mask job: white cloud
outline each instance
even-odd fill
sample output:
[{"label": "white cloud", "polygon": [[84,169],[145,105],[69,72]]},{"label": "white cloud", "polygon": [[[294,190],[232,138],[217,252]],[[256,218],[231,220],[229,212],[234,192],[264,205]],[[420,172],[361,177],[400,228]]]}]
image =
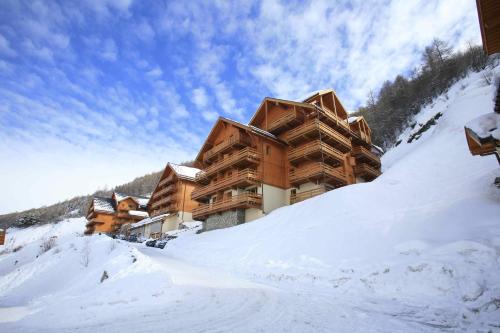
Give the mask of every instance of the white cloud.
[{"label": "white cloud", "polygon": [[108,38],[103,42],[101,46],[102,48],[101,55],[103,59],[110,61],[116,61],[117,57],[118,51],[116,44],[112,39]]},{"label": "white cloud", "polygon": [[156,66],[156,67],[150,70],[146,73],[147,75],[152,77],[157,78],[162,76],[163,72],[160,67]]},{"label": "white cloud", "polygon": [[206,91],[203,87],[201,87],[193,90],[192,95],[193,102],[197,107],[197,108],[201,110],[207,107],[208,103],[208,99]]},{"label": "white cloud", "polygon": [[136,25],[135,24],[134,30],[139,39],[146,42],[152,42],[155,36],[155,33],[151,25],[146,22],[142,22]]},{"label": "white cloud", "polygon": [[0,34],[0,54],[2,54],[8,56],[15,56],[16,54],[15,50],[11,48],[10,43],[4,36]]}]

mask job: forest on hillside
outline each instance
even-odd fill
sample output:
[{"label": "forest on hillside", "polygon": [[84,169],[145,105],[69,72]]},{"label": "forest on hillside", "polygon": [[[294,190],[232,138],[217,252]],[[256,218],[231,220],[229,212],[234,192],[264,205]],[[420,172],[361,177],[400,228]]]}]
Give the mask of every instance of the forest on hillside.
[{"label": "forest on hillside", "polygon": [[[413,116],[418,113],[421,108],[446,91],[453,83],[466,76],[470,70],[478,72],[493,66],[499,60],[498,56],[486,56],[481,46],[469,45],[464,51],[455,51],[444,41],[434,39],[431,44],[424,49],[421,56],[421,64],[411,72],[409,76],[398,75],[391,81],[386,81],[382,86],[378,94],[369,93],[366,104],[358,109],[354,114],[364,116],[371,128],[374,144],[386,149],[394,146],[399,135],[407,126],[412,126]],[[493,79],[492,72],[486,71],[483,79],[489,84]]]}]

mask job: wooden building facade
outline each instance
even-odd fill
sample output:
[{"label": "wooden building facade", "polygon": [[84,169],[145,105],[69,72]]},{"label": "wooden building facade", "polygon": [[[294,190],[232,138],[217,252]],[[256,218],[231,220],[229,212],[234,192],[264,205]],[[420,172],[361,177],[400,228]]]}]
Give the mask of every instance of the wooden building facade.
[{"label": "wooden building facade", "polygon": [[199,205],[191,197],[192,193],[196,187],[195,176],[201,170],[196,168],[168,163],[163,172],[156,186],[148,203],[148,210],[152,220],[160,226],[159,230],[153,227],[146,237],[153,233],[165,233],[165,232],[178,229],[180,224],[185,221],[193,221],[192,213],[193,209]]},{"label": "wooden building facade", "polygon": [[95,233],[116,234],[123,225],[137,222],[148,216],[147,207],[148,198],[131,196],[114,192],[110,198],[98,197],[94,197],[87,211],[87,220],[86,229],[84,233],[88,235]]},{"label": "wooden building facade", "polygon": [[219,118],[206,140],[196,159],[197,166],[203,170],[195,176],[199,186],[192,194],[192,198],[200,202],[200,206],[193,210],[193,219],[205,221],[204,230],[209,230],[226,227],[250,221],[266,214],[277,208],[304,200],[333,189],[354,183],[373,180],[380,174],[380,158],[372,152],[371,131],[365,120],[361,117],[352,118],[349,122],[348,114],[333,90],[324,90],[313,95],[302,102],[297,102],[272,98],[265,98],[250,121],[249,126],[224,118]]}]

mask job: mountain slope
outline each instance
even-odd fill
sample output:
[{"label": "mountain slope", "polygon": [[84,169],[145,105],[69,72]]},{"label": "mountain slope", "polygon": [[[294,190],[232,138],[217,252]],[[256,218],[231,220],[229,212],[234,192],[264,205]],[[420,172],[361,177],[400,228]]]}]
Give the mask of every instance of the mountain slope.
[{"label": "mountain slope", "polygon": [[[372,183],[349,186],[297,204],[279,209],[259,220],[232,228],[197,234],[193,230],[185,232],[161,250],[96,236],[86,238],[75,236],[73,232],[84,225],[83,219],[65,221],[56,228],[66,227],[67,233],[56,230],[40,232],[40,227],[8,231],[16,240],[9,242],[7,250],[24,244],[21,250],[0,255],[0,330],[12,332],[52,332],[77,331],[146,332],[164,330],[186,332],[441,332],[445,331],[476,332],[499,331],[500,322],[500,193],[491,183],[500,171],[494,158],[470,156],[462,129],[466,121],[491,110],[494,88],[485,84],[482,73],[474,73],[454,86],[417,115],[415,128],[410,128],[401,135],[401,143],[383,157],[384,174]],[[38,246],[53,233],[59,234],[56,247],[36,257]],[[408,144],[407,139],[439,112],[443,115],[417,139]],[[90,249],[88,266],[82,265],[86,250]],[[110,279],[99,282],[105,269]]]}]

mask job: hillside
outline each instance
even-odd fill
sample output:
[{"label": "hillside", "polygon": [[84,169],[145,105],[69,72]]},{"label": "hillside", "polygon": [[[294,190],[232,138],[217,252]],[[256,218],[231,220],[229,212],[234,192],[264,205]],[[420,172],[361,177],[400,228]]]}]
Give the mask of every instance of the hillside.
[{"label": "hillside", "polygon": [[[10,239],[0,259],[0,330],[8,332],[56,332],[71,331],[148,332],[165,330],[183,332],[493,332],[500,330],[500,194],[491,182],[500,172],[495,158],[470,156],[464,137],[463,125],[469,120],[492,109],[495,90],[479,72],[461,80],[419,112],[414,118],[415,126],[406,129],[399,137],[400,144],[387,152],[382,159],[384,174],[371,183],[348,186],[276,211],[261,219],[231,228],[196,234],[194,230],[182,233],[163,250],[111,239],[103,236],[82,237],[84,219],[71,219],[55,225],[9,230]],[[53,235],[57,235],[56,245],[44,253],[40,248]],[[425,126],[440,113],[433,125]],[[105,270],[109,278],[101,281]],[[498,67],[492,71],[498,76],[500,71]]]},{"label": "hillside", "polygon": [[67,218],[84,216],[90,200],[94,195],[109,196],[114,191],[116,191],[139,196],[148,194],[152,192],[162,172],[159,171],[136,178],[132,181],[109,190],[102,190],[86,196],[80,196],[51,205],[47,206],[9,214],[0,215],[0,227],[8,227],[12,225],[21,227],[25,227],[37,224],[44,224],[57,222]]}]

